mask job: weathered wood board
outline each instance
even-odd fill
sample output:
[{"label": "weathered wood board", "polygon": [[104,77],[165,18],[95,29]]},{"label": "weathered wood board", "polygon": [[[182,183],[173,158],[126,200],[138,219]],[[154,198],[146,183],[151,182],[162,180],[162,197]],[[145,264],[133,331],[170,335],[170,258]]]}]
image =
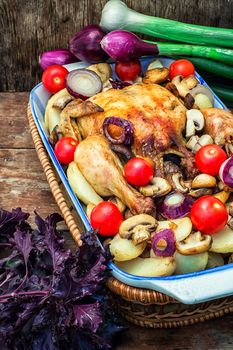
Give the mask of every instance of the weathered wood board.
[{"label": "weathered wood board", "polygon": [[[1,59],[0,72],[0,91],[5,91],[9,90],[18,91],[25,91],[29,90],[40,80],[41,72],[38,62],[39,54],[44,51],[66,46],[71,36],[83,26],[94,23],[99,24],[102,9],[107,0],[71,0],[67,1],[57,0],[0,0],[0,55]],[[149,14],[186,22],[221,27],[233,27],[233,0],[227,0],[142,0],[124,0],[128,5],[138,11]]]}]

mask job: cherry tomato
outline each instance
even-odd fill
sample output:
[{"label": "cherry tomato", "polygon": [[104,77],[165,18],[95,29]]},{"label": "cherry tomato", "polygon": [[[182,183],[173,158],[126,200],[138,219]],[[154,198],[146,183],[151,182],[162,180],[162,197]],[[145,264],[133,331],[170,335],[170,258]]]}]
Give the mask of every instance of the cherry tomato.
[{"label": "cherry tomato", "polygon": [[91,212],[90,219],[91,226],[95,229],[97,229],[99,234],[103,236],[114,236],[119,232],[119,228],[121,224],[123,221],[123,217],[120,211],[116,205],[111,202],[102,202],[95,206],[94,208]]},{"label": "cherry tomato", "polygon": [[68,70],[64,67],[60,65],[52,65],[45,69],[42,76],[42,82],[44,86],[48,91],[52,93],[56,93],[61,90],[65,88],[65,79],[68,73]]},{"label": "cherry tomato", "polygon": [[222,164],[227,158],[227,156],[223,149],[217,145],[213,144],[208,144],[210,145],[203,146],[200,148],[196,154],[195,158],[195,162],[198,169],[202,172],[213,176],[217,175]]},{"label": "cherry tomato", "polygon": [[195,68],[193,64],[189,61],[185,59],[181,59],[173,62],[170,66],[169,71],[169,76],[171,81],[175,76],[180,75],[184,77],[184,78],[195,73]]},{"label": "cherry tomato", "polygon": [[63,137],[65,138],[61,138],[56,144],[54,150],[56,156],[60,163],[64,164],[68,164],[72,162],[74,159],[74,155],[77,145],[78,147],[79,142],[71,137]]},{"label": "cherry tomato", "polygon": [[190,215],[191,220],[196,229],[197,229],[203,233],[208,234],[213,234],[223,229],[227,222],[228,218],[228,213],[225,205],[218,199],[212,196],[203,196],[196,200],[192,206],[191,210]]},{"label": "cherry tomato", "polygon": [[154,175],[154,171],[153,167],[150,163],[145,160],[141,158],[131,158],[126,164],[124,170],[124,174],[126,179],[129,184],[136,186],[143,186],[148,184],[152,179]]},{"label": "cherry tomato", "polygon": [[125,62],[116,62],[115,67],[115,71],[118,77],[123,81],[133,81],[138,77],[141,72],[141,65],[139,60],[133,60],[135,61]]}]

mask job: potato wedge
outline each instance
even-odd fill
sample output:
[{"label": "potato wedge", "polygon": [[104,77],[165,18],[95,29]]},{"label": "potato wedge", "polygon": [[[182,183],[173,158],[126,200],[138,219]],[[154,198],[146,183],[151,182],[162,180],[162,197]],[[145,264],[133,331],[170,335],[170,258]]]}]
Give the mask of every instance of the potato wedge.
[{"label": "potato wedge", "polygon": [[143,258],[139,257],[137,258],[129,261],[121,262],[117,262],[117,266],[121,269],[126,272],[134,275],[147,277],[166,276],[173,274],[175,270],[176,266],[175,261],[173,257],[163,257],[147,258]]},{"label": "potato wedge", "polygon": [[177,252],[176,252],[174,256],[176,263],[176,267],[175,274],[184,274],[186,273],[200,271],[205,269],[208,261],[208,252],[192,255],[183,255]]},{"label": "potato wedge", "polygon": [[233,231],[230,227],[226,225],[223,230],[222,230],[217,233],[212,235],[212,245],[210,249],[210,251],[218,253],[233,253]]},{"label": "potato wedge", "polygon": [[87,67],[88,70],[91,70],[95,72],[100,78],[103,84],[104,83],[106,82],[111,78],[112,74],[111,66],[107,63],[97,63],[99,64],[94,64]]},{"label": "potato wedge", "polygon": [[77,196],[83,203],[87,205],[90,203],[95,204],[95,205],[103,201],[103,200],[94,190],[84,177],[75,163],[76,162],[71,162],[68,167],[67,172],[67,177],[70,185],[72,189]]},{"label": "potato wedge", "polygon": [[67,95],[70,96],[66,88],[65,88],[52,96],[49,100],[46,107],[45,114],[45,124],[49,132],[50,133],[51,133],[55,126],[59,123],[61,110],[57,109],[59,108],[54,108],[53,106],[59,98],[63,97]]},{"label": "potato wedge", "polygon": [[163,229],[171,229],[173,230],[175,234],[175,238],[178,242],[183,240],[190,235],[190,234],[192,230],[192,223],[190,219],[191,218],[185,217],[184,218],[174,219],[172,220],[158,221],[158,225],[156,231],[157,232]]},{"label": "potato wedge", "polygon": [[206,268],[212,268],[224,265],[224,260],[221,254],[212,252],[209,252],[208,255],[208,260]]},{"label": "potato wedge", "polygon": [[127,239],[121,238],[119,234],[117,234],[112,240],[110,243],[110,251],[113,256],[115,261],[125,261],[134,259],[141,255],[144,250],[146,246],[146,242],[144,242],[135,246],[132,241]]}]

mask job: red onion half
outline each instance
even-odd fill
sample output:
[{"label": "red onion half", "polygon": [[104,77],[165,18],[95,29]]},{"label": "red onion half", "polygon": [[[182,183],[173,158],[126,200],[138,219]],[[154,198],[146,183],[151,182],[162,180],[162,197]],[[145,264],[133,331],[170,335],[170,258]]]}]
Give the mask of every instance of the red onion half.
[{"label": "red onion half", "polygon": [[[132,144],[134,139],[133,128],[133,124],[129,121],[122,118],[116,117],[106,117],[103,124],[103,129],[105,137],[112,143],[115,144],[119,144],[130,145]],[[122,128],[123,132],[121,133],[120,137],[116,138],[114,138],[109,134],[108,127],[111,125],[115,125]]]},{"label": "red onion half", "polygon": [[219,175],[221,179],[224,184],[230,187],[233,187],[233,156],[224,161],[220,168],[219,173]]},{"label": "red onion half", "polygon": [[176,249],[176,245],[174,233],[171,229],[165,229],[160,231],[154,235],[151,242],[151,246],[153,250],[155,255],[158,256],[168,257],[173,255],[174,254]]},{"label": "red onion half", "polygon": [[114,89],[123,89],[125,87],[132,85],[132,84],[126,81],[121,81],[110,79],[109,80],[109,81]]},{"label": "red onion half", "polygon": [[165,218],[170,219],[174,219],[186,216],[189,213],[194,200],[192,197],[176,192],[174,192],[167,195],[164,200],[161,207],[160,214]]},{"label": "red onion half", "polygon": [[84,100],[102,91],[102,82],[99,76],[93,71],[86,69],[77,69],[68,73],[66,77],[66,87],[69,93],[76,98],[80,98]]}]

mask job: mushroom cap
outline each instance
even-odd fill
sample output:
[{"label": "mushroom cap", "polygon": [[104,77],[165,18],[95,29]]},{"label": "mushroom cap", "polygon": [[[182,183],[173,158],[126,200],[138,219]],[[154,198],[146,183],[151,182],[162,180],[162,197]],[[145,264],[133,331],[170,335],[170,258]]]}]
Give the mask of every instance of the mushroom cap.
[{"label": "mushroom cap", "polygon": [[184,255],[191,255],[201,253],[206,251],[210,248],[212,241],[212,239],[210,235],[202,235],[200,231],[192,233],[184,240],[176,243],[176,247],[178,251],[179,252]]}]

